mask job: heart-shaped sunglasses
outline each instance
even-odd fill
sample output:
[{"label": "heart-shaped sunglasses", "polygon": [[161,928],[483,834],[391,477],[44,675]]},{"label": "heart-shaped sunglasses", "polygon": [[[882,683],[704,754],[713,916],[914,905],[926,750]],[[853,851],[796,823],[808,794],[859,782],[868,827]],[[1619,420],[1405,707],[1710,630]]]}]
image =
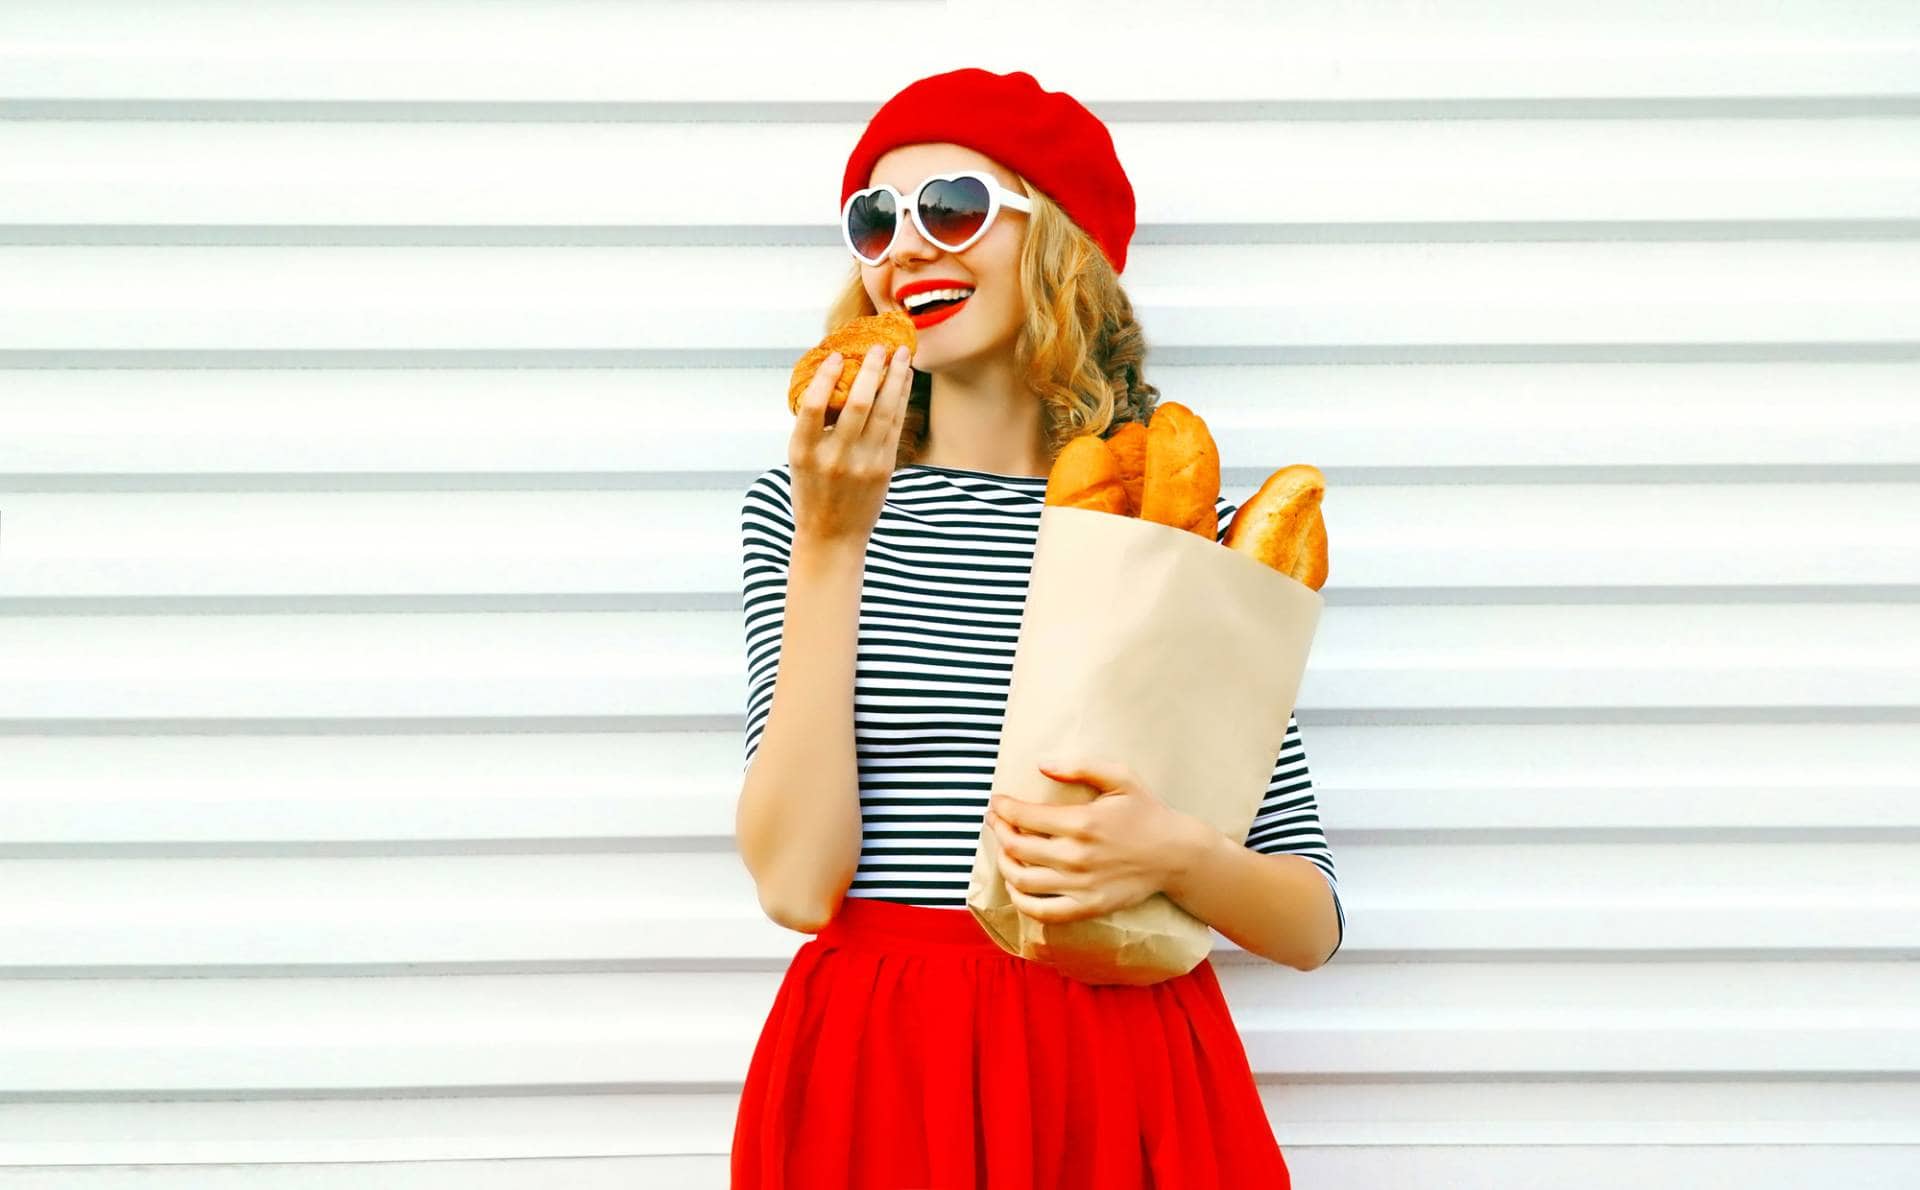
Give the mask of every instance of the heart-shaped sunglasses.
[{"label": "heart-shaped sunglasses", "polygon": [[959,252],[972,245],[989,229],[1003,206],[1030,213],[1032,205],[1027,197],[1005,187],[991,174],[977,169],[931,175],[916,186],[911,203],[889,184],[864,188],[850,196],[843,208],[841,227],[846,245],[859,260],[872,267],[884,261],[897,235],[900,210],[905,207],[925,240],[950,252]]}]

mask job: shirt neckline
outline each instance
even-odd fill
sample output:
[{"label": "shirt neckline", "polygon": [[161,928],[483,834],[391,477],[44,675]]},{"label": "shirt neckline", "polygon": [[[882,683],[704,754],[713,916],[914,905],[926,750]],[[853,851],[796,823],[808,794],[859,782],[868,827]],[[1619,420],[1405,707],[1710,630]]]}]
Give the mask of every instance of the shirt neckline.
[{"label": "shirt neckline", "polygon": [[945,474],[965,475],[1010,482],[1045,485],[1050,479],[1047,475],[1034,476],[996,473],[970,469],[955,468],[919,463],[904,464],[902,469],[916,469]]}]

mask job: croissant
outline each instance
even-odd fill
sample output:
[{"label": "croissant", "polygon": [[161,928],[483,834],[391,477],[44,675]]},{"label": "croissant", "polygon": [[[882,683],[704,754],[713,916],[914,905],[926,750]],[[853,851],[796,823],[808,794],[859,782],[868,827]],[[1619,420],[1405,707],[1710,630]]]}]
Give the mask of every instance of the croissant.
[{"label": "croissant", "polygon": [[1222,544],[1240,551],[1318,591],[1328,576],[1327,539],[1321,506],[1325,491],[1325,476],[1310,464],[1295,464],[1277,470],[1238,510]]},{"label": "croissant", "polygon": [[1178,402],[1162,402],[1155,408],[1146,435],[1145,468],[1138,508],[1139,517],[1203,535],[1208,541],[1218,541],[1218,514],[1216,505],[1220,492],[1220,467],[1216,446],[1202,418]]},{"label": "croissant", "polygon": [[917,349],[916,331],[909,316],[902,310],[873,315],[855,316],[828,333],[822,341],[803,355],[793,368],[789,388],[789,410],[796,414],[805,392],[819,368],[832,353],[839,352],[844,360],[828,400],[824,420],[827,425],[834,424],[846,402],[868,350],[877,345],[886,346],[890,354],[894,348],[905,346],[911,351]]}]

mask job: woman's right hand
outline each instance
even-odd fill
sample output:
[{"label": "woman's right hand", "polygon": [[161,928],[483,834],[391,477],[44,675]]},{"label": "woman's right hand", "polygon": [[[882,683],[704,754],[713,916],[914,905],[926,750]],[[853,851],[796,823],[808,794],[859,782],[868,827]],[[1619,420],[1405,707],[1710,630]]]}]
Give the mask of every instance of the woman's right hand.
[{"label": "woman's right hand", "polygon": [[[909,349],[899,347],[890,359],[884,347],[875,347],[863,360],[847,361],[832,353],[818,368],[800,402],[789,447],[796,534],[826,541],[858,543],[863,549],[880,512],[893,473],[912,377]],[[855,365],[861,368],[832,427],[826,425],[827,402],[842,368]]]}]

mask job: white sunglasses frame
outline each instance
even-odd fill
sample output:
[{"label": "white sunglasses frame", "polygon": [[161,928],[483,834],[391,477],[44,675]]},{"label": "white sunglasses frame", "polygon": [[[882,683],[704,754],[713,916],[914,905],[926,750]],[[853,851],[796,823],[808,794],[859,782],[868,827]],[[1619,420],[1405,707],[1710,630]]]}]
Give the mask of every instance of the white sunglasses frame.
[{"label": "white sunglasses frame", "polygon": [[[899,212],[905,210],[913,221],[921,237],[931,244],[951,253],[964,251],[984,235],[993,225],[1003,205],[1030,214],[1032,207],[1029,198],[1002,185],[997,178],[984,170],[963,169],[930,175],[915,186],[910,198],[886,183],[864,188],[849,196],[842,208],[840,222],[843,242],[856,259],[869,267],[877,267],[886,260],[899,236],[901,221]],[[930,234],[924,225],[919,210],[919,196],[930,182],[957,180],[964,177],[980,180],[987,188],[989,206],[981,226],[960,245],[950,246]],[[853,202],[883,190],[892,194],[896,207],[896,222],[894,236],[876,260],[866,258],[853,246],[848,219]]]}]

